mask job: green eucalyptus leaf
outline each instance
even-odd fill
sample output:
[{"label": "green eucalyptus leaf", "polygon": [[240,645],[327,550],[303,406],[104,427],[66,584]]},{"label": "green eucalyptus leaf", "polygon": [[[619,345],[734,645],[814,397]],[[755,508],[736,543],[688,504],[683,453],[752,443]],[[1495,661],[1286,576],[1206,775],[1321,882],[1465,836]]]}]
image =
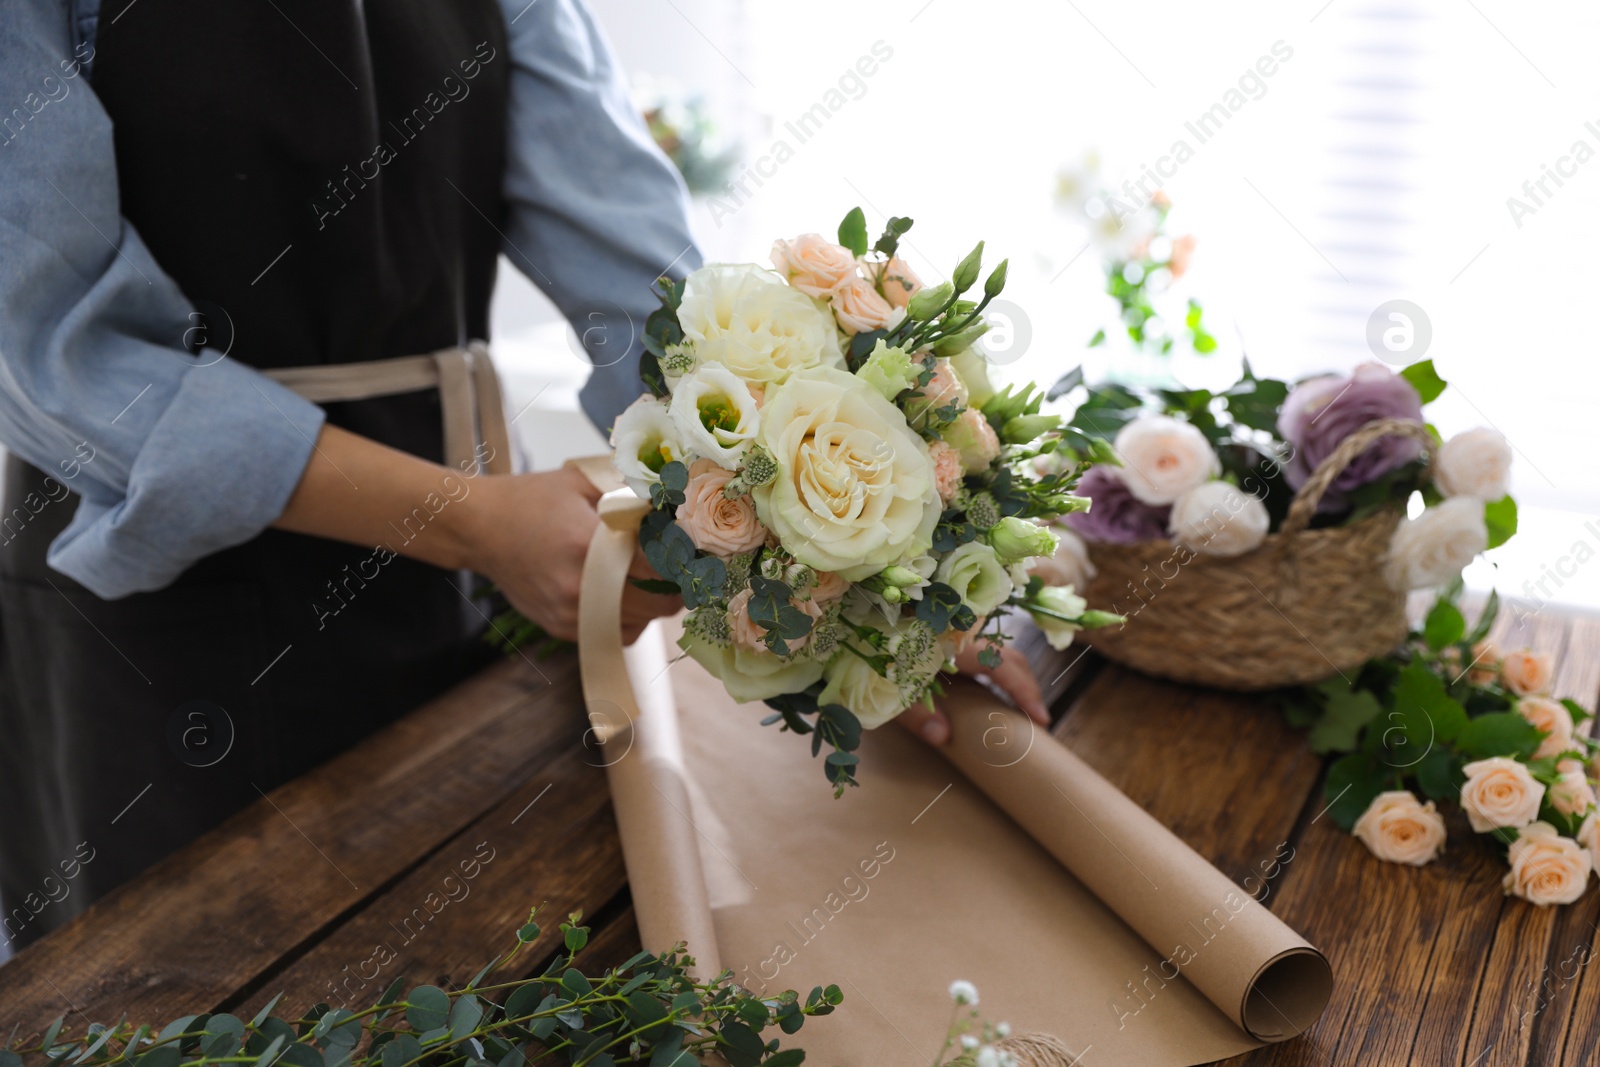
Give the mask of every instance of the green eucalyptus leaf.
[{"label": "green eucalyptus leaf", "polygon": [[433,986],[424,985],[411,989],[406,998],[408,1003],[407,1020],[414,1031],[429,1031],[443,1026],[447,1023],[451,1009],[450,998],[443,990]]}]

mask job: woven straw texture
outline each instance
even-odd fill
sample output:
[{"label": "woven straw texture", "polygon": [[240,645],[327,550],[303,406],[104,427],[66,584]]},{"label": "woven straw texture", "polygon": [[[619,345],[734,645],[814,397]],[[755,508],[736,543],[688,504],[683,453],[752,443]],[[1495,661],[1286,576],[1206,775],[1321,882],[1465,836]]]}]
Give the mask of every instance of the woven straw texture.
[{"label": "woven straw texture", "polygon": [[1345,526],[1306,530],[1324,492],[1348,463],[1383,436],[1407,436],[1433,447],[1431,433],[1419,423],[1391,419],[1374,422],[1347,438],[1300,489],[1280,531],[1267,537],[1259,548],[1231,559],[1196,555],[1168,540],[1122,545],[1090,543],[1089,554],[1098,572],[1085,593],[1091,606],[1127,615],[1126,625],[1079,635],[1107,658],[1146,673],[1187,683],[1244,691],[1312,682],[1356,668],[1371,658],[1394,650],[1407,636],[1406,596],[1388,587],[1383,572],[1390,541],[1402,512],[1390,507]]}]

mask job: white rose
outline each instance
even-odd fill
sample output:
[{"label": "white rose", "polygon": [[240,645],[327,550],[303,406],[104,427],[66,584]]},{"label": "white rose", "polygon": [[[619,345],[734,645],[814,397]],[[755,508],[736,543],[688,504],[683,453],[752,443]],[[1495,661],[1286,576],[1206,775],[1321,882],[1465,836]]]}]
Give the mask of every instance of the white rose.
[{"label": "white rose", "polygon": [[633,491],[642,498],[648,499],[651,485],[659,482],[659,470],[669,462],[688,462],[689,452],[666,404],[653,396],[643,395],[631,404],[618,418],[613,428],[610,441],[614,450],[613,464]]},{"label": "white rose", "polygon": [[1176,542],[1198,553],[1222,557],[1234,557],[1253,550],[1261,544],[1267,535],[1270,519],[1264,504],[1255,496],[1243,493],[1238,487],[1223,481],[1208,481],[1188,491],[1174,503],[1168,526]]},{"label": "white rose", "polygon": [[980,618],[991,613],[1011,596],[1014,586],[1008,570],[991,547],[980,542],[973,541],[959,546],[944,557],[935,572],[935,580],[950,586],[973,611]]},{"label": "white rose", "polygon": [[1455,435],[1441,447],[1433,465],[1433,477],[1438,488],[1447,497],[1467,497],[1486,503],[1499,500],[1508,494],[1512,452],[1504,436],[1490,427],[1479,427]]},{"label": "white rose", "polygon": [[1518,896],[1537,906],[1572,903],[1584,894],[1593,861],[1590,853],[1571,838],[1563,837],[1550,823],[1536,822],[1521,830],[1517,839],[1508,847],[1507,860],[1510,867],[1502,882],[1506,893]]},{"label": "white rose", "polygon": [[1460,802],[1474,831],[1482,833],[1497,828],[1519,828],[1536,819],[1546,788],[1533,778],[1525,764],[1508,757],[1492,757],[1466,764],[1463,769],[1466,779],[1461,789]]},{"label": "white rose", "polygon": [[908,427],[900,410],[855,375],[830,367],[797,371],[786,383],[767,393],[758,439],[777,464],[777,477],[752,491],[760,520],[799,561],[818,570],[834,572],[849,581],[860,581],[888,566],[929,550],[942,506],[935,487],[933,463],[925,441]]},{"label": "white rose", "polygon": [[1154,505],[1171,504],[1185,493],[1220,473],[1218,458],[1203,434],[1191,424],[1166,415],[1149,415],[1132,420],[1117,433],[1113,447],[1122,464],[1122,478],[1132,494],[1142,502]]},{"label": "white rose", "polygon": [[721,682],[733,700],[741,703],[764,700],[784,694],[803,691],[822,677],[823,664],[804,655],[781,657],[766,650],[749,651],[732,644],[720,645],[686,633],[678,641],[681,648]]},{"label": "white rose", "polygon": [[1047,586],[1071,586],[1077,588],[1085,588],[1098,572],[1089,556],[1087,545],[1080,536],[1062,524],[1053,527],[1058,539],[1056,550],[1052,557],[1030,560],[1030,572],[1038,575]]},{"label": "white rose", "polygon": [[1488,536],[1482,502],[1466,497],[1458,497],[1429,508],[1415,519],[1402,519],[1391,540],[1385,571],[1386,580],[1392,589],[1401,592],[1442,586],[1456,577],[1475,556],[1487,548]]},{"label": "white rose", "polygon": [[686,336],[694,341],[696,357],[703,361],[722,363],[745,381],[764,386],[786,380],[795,371],[822,366],[838,366],[843,362],[832,312],[825,306],[786,284],[778,274],[753,264],[721,265],[704,267],[688,276],[677,316]]},{"label": "white rose", "polygon": [[1432,861],[1443,848],[1446,840],[1446,826],[1433,801],[1422,803],[1410,791],[1398,790],[1379,794],[1355,823],[1351,834],[1364,842],[1375,857],[1386,862],[1420,866]]},{"label": "white rose", "polygon": [[1080,617],[1087,609],[1087,601],[1076,594],[1071,586],[1045,586],[1027,606],[1031,617],[1053,649],[1060,651],[1068,647],[1081,627],[1071,620]]},{"label": "white rose", "polygon": [[1534,755],[1535,760],[1557,755],[1579,746],[1574,745],[1574,725],[1570,711],[1557,700],[1548,697],[1527,694],[1516,701],[1515,711],[1545,735]]},{"label": "white rose", "polygon": [[712,363],[701,366],[683,377],[673,389],[669,410],[682,440],[695,455],[712,460],[726,469],[736,469],[750,441],[754,439],[759,427],[759,414],[757,404],[743,380],[723,364]]}]

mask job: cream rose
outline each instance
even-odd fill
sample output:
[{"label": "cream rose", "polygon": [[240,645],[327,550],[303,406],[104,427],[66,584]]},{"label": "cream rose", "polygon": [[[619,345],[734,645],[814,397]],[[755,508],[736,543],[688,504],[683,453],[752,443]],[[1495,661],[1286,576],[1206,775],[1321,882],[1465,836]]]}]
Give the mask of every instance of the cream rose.
[{"label": "cream rose", "polygon": [[1572,839],[1564,837],[1549,823],[1536,822],[1520,830],[1518,839],[1509,846],[1507,858],[1510,867],[1502,883],[1505,892],[1522,898],[1537,906],[1572,903],[1585,893],[1593,861],[1591,854]]},{"label": "cream rose", "polygon": [[1040,590],[1028,609],[1032,618],[1053,649],[1060,651],[1068,647],[1081,627],[1076,623],[1069,620],[1079,617],[1087,610],[1087,601],[1075,593],[1072,586],[1047,586]]},{"label": "cream rose", "polygon": [[1408,790],[1379,793],[1355,824],[1351,833],[1365,844],[1376,858],[1386,862],[1422,866],[1432,861],[1443,848],[1446,840],[1446,826],[1433,802],[1422,803]]},{"label": "cream rose", "polygon": [[1548,694],[1553,683],[1554,659],[1550,653],[1538,652],[1526,648],[1507,653],[1502,657],[1499,668],[1502,684],[1510,691],[1519,695]]},{"label": "cream rose", "polygon": [[957,547],[941,560],[934,575],[935,580],[950,586],[979,618],[990,614],[1011,596],[1014,586],[1007,570],[991,546],[973,540]]},{"label": "cream rose", "polygon": [[1400,592],[1441,586],[1454,579],[1475,556],[1486,549],[1488,540],[1483,503],[1463,497],[1448,500],[1428,509],[1415,519],[1402,519],[1391,540],[1384,575],[1391,588]]},{"label": "cream rose", "polygon": [[1053,526],[1058,540],[1056,551],[1051,557],[1036,559],[1030,562],[1030,572],[1038,575],[1047,586],[1071,586],[1082,590],[1098,573],[1089,556],[1087,545],[1076,533],[1063,525]]},{"label": "cream rose", "polygon": [[1492,757],[1466,764],[1463,768],[1466,779],[1462,787],[1460,801],[1475,832],[1484,832],[1500,827],[1518,828],[1532,822],[1537,816],[1546,788],[1534,779],[1524,764],[1508,757]]},{"label": "cream rose", "polygon": [[831,293],[830,305],[840,326],[852,334],[878,329],[892,329],[905,318],[905,309],[892,306],[874,287],[872,282],[856,274],[844,279]]},{"label": "cream rose", "polygon": [[1509,493],[1512,450],[1503,435],[1490,427],[1478,427],[1456,435],[1441,446],[1433,466],[1433,478],[1440,491],[1447,497],[1465,497],[1485,503],[1500,500]]},{"label": "cream rose", "polygon": [[908,427],[899,409],[853,375],[827,367],[798,372],[767,396],[759,439],[778,467],[777,477],[752,491],[759,517],[798,561],[819,570],[833,571],[849,581],[860,581],[890,565],[929,550],[941,510],[928,446]]},{"label": "cream rose", "polygon": [[1270,518],[1264,505],[1258,498],[1225,481],[1208,481],[1186,492],[1173,506],[1168,526],[1175,542],[1201,554],[1223,557],[1234,557],[1258,548],[1267,536]]},{"label": "cream rose", "polygon": [[659,482],[659,471],[669,462],[684,462],[689,454],[667,405],[653,396],[646,395],[638,398],[619,416],[613,427],[610,442],[613,449],[613,464],[633,491],[642,498],[649,499],[651,485]]},{"label": "cream rose", "polygon": [[1171,504],[1184,494],[1217,475],[1221,469],[1218,458],[1203,434],[1191,424],[1166,415],[1147,415],[1129,422],[1117,434],[1112,447],[1122,463],[1123,482],[1138,500],[1151,505]]},{"label": "cream rose", "polygon": [[760,422],[757,401],[745,382],[726,366],[712,363],[699,367],[682,378],[673,389],[669,409],[681,439],[692,453],[709,459],[730,470],[736,468],[750,441],[755,438]]},{"label": "cream rose", "polygon": [[722,682],[730,696],[738,703],[766,700],[783,694],[802,691],[822,678],[823,663],[805,656],[777,656],[767,650],[749,651],[731,643],[719,644],[685,633],[679,643],[686,653]]},{"label": "cream rose", "polygon": [[757,518],[753,504],[747,496],[725,497],[724,490],[733,473],[708,460],[701,459],[692,464],[684,503],[677,508],[676,520],[700,550],[724,558],[754,550],[765,542],[767,532]]},{"label": "cream rose", "polygon": [[774,242],[770,256],[771,262],[793,287],[812,297],[826,297],[836,286],[855,273],[856,261],[851,251],[814,233],[800,235],[792,241],[779,240]]},{"label": "cream rose", "polygon": [[782,382],[796,371],[823,366],[834,367],[842,364],[836,325],[826,307],[785,283],[777,274],[753,264],[722,264],[702,268],[688,275],[678,313],[679,325],[695,344],[695,355],[703,362],[722,363],[745,381],[761,386]]},{"label": "cream rose", "polygon": [[904,308],[911,297],[924,287],[920,278],[904,260],[898,257],[893,257],[882,267],[881,286],[885,299],[895,308]]},{"label": "cream rose", "polygon": [[1516,701],[1515,711],[1546,735],[1533,755],[1537,759],[1553,756],[1573,748],[1574,723],[1568,709],[1558,701],[1545,696],[1527,695]]},{"label": "cream rose", "polygon": [[1576,839],[1581,846],[1590,854],[1592,864],[1597,872],[1600,873],[1600,832],[1600,818],[1592,813],[1585,818],[1580,826]]},{"label": "cream rose", "polygon": [[855,714],[865,729],[875,729],[897,716],[905,707],[899,685],[876,672],[870,664],[853,654],[844,653],[836,656],[825,672],[825,686],[818,698],[818,704],[841,704]]},{"label": "cream rose", "polygon": [[1561,759],[1557,765],[1559,780],[1548,788],[1548,801],[1557,811],[1570,816],[1584,816],[1596,802],[1596,795],[1582,760],[1575,758]]}]

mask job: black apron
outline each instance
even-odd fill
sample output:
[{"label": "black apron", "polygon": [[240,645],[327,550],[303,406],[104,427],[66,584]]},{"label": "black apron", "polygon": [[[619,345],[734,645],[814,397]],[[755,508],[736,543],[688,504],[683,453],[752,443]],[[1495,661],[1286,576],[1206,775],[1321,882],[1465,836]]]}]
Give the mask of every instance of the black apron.
[{"label": "black apron", "polygon": [[[114,123],[122,211],[201,314],[187,339],[206,363],[223,356],[263,368],[366,361],[415,354],[485,338],[503,211],[501,193],[510,57],[496,0],[248,0],[142,0],[99,27],[93,85]],[[38,510],[0,555],[0,941],[24,944],[282,782],[304,772],[489,662],[481,613],[464,598],[466,577],[364,547],[275,531],[197,562],[167,589],[107,602],[45,565],[45,552],[77,505],[61,483],[13,457],[6,468],[4,513]],[[440,399],[434,390],[327,407],[331,423],[437,462],[442,455]]]}]

